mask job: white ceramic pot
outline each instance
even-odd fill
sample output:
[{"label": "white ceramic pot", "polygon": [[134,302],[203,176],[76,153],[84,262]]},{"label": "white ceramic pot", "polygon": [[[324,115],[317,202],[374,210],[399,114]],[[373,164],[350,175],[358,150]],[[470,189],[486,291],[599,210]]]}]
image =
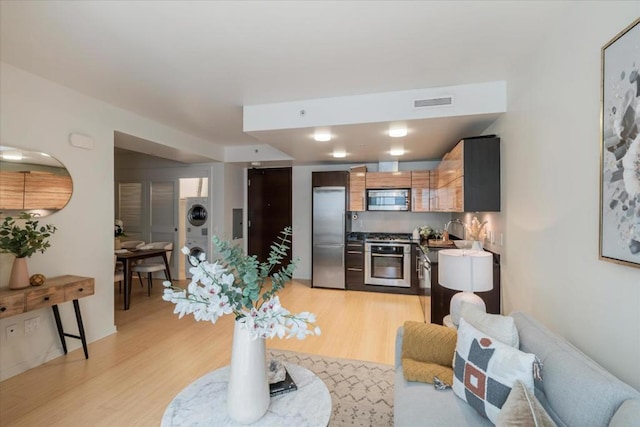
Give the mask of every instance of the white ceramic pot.
[{"label": "white ceramic pot", "polygon": [[267,377],[266,352],[266,344],[264,338],[253,339],[248,331],[236,322],[234,328],[230,372],[227,394],[227,410],[230,417],[235,421],[242,424],[250,424],[261,418],[267,411],[270,401],[269,387]]}]

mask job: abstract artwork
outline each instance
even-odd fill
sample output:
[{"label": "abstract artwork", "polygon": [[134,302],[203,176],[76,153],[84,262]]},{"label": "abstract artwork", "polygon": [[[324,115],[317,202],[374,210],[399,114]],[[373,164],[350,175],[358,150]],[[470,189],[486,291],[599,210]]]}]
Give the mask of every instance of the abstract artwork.
[{"label": "abstract artwork", "polygon": [[602,48],[601,156],[600,185],[600,259],[626,265],[640,267],[640,19],[638,19]]}]

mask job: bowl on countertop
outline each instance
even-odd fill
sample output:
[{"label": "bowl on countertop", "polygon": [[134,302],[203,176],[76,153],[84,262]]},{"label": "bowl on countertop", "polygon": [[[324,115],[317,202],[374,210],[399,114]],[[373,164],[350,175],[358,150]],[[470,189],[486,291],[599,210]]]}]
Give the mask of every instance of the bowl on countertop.
[{"label": "bowl on countertop", "polygon": [[453,242],[458,249],[471,249],[473,241],[471,240],[453,240]]}]

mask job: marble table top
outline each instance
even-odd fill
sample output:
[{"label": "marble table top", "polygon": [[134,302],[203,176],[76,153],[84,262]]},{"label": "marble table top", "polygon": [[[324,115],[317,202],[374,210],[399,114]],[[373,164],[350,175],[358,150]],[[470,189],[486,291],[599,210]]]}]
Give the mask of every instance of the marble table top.
[{"label": "marble table top", "polygon": [[[275,426],[279,427],[284,425],[299,426],[327,426],[331,415],[331,398],[327,387],[316,375],[307,369],[295,364],[285,362],[285,366],[298,387],[295,391],[271,397],[269,407],[265,415],[251,426]],[[161,426],[166,427],[242,426],[228,417],[226,403],[227,387],[230,367],[226,366],[209,373],[192,383],[180,392],[167,407],[162,419]]]}]

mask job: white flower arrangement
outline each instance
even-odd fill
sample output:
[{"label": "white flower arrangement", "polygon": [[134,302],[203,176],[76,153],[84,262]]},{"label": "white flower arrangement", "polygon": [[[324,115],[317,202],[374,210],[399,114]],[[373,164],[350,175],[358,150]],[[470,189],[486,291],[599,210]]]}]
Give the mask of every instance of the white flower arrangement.
[{"label": "white flower arrangement", "polygon": [[[268,260],[262,263],[258,262],[256,256],[246,256],[240,248],[214,236],[213,240],[216,248],[222,254],[222,261],[208,262],[202,253],[199,258],[191,256],[188,248],[183,248],[182,252],[189,257],[189,262],[194,266],[189,269],[193,276],[186,290],[172,285],[168,280],[163,283],[165,287],[163,299],[176,304],[174,311],[181,318],[186,314],[193,314],[196,321],[209,321],[215,324],[218,319],[224,315],[233,313],[238,323],[251,332],[253,338],[294,337],[302,340],[308,335],[320,335],[320,328],[314,325],[316,318],[313,313],[305,312],[292,314],[281,305],[277,292],[291,279],[297,260],[269,276],[272,270],[280,264],[287,252],[291,227],[286,227],[278,241],[272,245]],[[267,278],[271,278],[271,287],[267,287]]]},{"label": "white flower arrangement", "polygon": [[464,224],[465,229],[467,230],[468,236],[471,240],[483,242],[486,238],[486,232],[485,228],[487,221],[480,223],[478,219],[474,216],[472,220],[470,225]]}]

